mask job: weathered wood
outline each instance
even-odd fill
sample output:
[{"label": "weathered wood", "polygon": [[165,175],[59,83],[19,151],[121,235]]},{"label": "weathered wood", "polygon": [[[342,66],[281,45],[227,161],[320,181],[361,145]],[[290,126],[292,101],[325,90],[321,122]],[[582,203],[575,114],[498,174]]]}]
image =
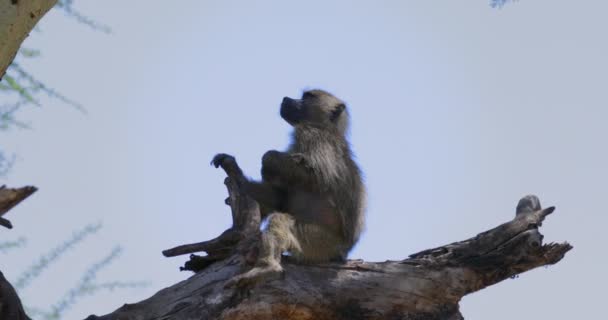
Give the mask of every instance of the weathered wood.
[{"label": "weathered wood", "polygon": [[168,257],[197,252],[205,251],[207,255],[203,257],[195,255],[191,255],[190,260],[186,262],[182,270],[188,270],[197,272],[202,270],[216,261],[222,260],[236,253],[247,258],[247,253],[252,251],[251,246],[255,244],[255,240],[259,237],[260,215],[260,211],[257,202],[250,197],[243,193],[241,187],[245,178],[235,159],[229,156],[221,163],[222,169],[226,172],[228,176],[224,181],[229,193],[229,197],[224,201],[231,207],[232,213],[233,226],[214,239],[207,241],[192,244],[188,244],[165,250],[162,252],[164,256]]},{"label": "weathered wood", "polygon": [[20,300],[15,290],[0,271],[0,320],[27,320],[31,319],[26,315]]},{"label": "weathered wood", "polygon": [[[0,270],[0,320],[28,320],[30,319],[26,314],[21,303],[20,299],[12,285],[8,281]],[[1,217],[19,203],[32,194],[37,190],[35,187],[30,186],[14,189],[1,186],[0,189],[0,225],[4,226],[10,229],[13,225],[7,220]]]},{"label": "weathered wood", "polygon": [[[188,263],[202,262],[199,272],[188,279],[160,291],[150,298],[135,304],[125,305],[114,312],[101,317],[91,316],[87,319],[254,319],[347,319],[352,320],[375,319],[464,319],[459,311],[459,302],[463,296],[528,270],[560,261],[572,247],[567,243],[542,245],[543,237],[538,230],[546,216],[554,211],[553,207],[542,209],[536,196],[528,196],[519,201],[516,218],[470,239],[417,253],[404,260],[373,263],[359,260],[351,260],[343,264],[301,265],[284,262],[284,273],[282,278],[246,288],[224,288],[225,282],[248,268],[243,250],[259,231],[259,209],[240,189],[242,174],[235,162],[224,168],[230,177],[227,183],[235,226],[248,226],[237,230],[242,235],[237,244],[232,243],[229,258],[217,259],[213,255],[200,257],[193,255]],[[206,242],[201,248],[212,251],[217,243]]]},{"label": "weathered wood", "polygon": [[7,188],[3,185],[4,186],[0,186],[0,225],[10,229],[13,227],[10,221],[2,217],[5,214],[11,209],[25,199],[37,191],[37,188],[32,186],[28,186],[20,188]]}]

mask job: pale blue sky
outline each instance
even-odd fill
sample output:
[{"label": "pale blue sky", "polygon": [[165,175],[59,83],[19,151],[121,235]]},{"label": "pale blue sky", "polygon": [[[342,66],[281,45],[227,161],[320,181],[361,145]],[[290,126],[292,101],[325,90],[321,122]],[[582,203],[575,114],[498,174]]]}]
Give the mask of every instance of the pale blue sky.
[{"label": "pale blue sky", "polygon": [[485,1],[365,1],[107,1],[78,0],[77,9],[113,27],[111,36],[95,32],[55,11],[46,16],[26,44],[44,51],[42,57],[23,63],[40,78],[88,108],[86,115],[55,100],[44,99],[43,108],[29,107],[19,115],[32,124],[33,130],[14,130],[0,136],[0,144],[20,156],[6,183],[12,186],[35,184],[41,190],[8,215],[17,228],[2,234],[2,240],[28,236],[28,248],[3,257],[0,268],[10,279],[45,251],[87,223],[103,220],[105,229],[82,244],[21,293],[31,306],[49,306],[75,282],[84,270],[120,243],[126,249],[121,259],[100,274],[101,280],[149,280],[150,288],[103,293],[83,300],[65,316],[77,320],[91,313],[106,314],[126,302],[136,302],[190,275],[177,270],[187,257],[166,259],[159,252],[175,245],[212,239],[231,223],[222,172],[207,165],[216,152],[234,153],[246,173],[258,178],[260,159],[265,150],[285,148],[290,127],[277,115],[282,96],[298,96],[303,89],[317,87],[331,91],[348,103],[353,121],[351,141],[366,178],[369,194],[367,231],[351,257],[375,261],[402,259],[413,252],[467,238],[512,218],[517,200],[526,193],[538,194],[543,204],[558,207],[541,228],[546,241],[570,241],[575,247],[559,265],[532,271],[464,298],[461,305],[465,319],[586,319],[603,314],[606,259],[602,253],[607,245],[605,204],[608,174],[606,78],[608,74],[606,1],[522,0],[496,11]]}]

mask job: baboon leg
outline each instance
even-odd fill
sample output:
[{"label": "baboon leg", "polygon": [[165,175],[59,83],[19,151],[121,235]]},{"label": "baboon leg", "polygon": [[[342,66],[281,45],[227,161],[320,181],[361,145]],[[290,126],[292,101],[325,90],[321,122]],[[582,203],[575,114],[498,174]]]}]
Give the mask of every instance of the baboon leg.
[{"label": "baboon leg", "polygon": [[242,287],[254,284],[262,280],[271,280],[280,277],[282,271],[281,262],[281,254],[286,251],[293,252],[301,252],[300,246],[294,234],[295,221],[293,217],[287,214],[279,213],[274,213],[269,216],[267,229],[262,232],[259,256],[254,268],[245,273],[232,278],[225,286],[230,287],[235,286]]},{"label": "baboon leg", "polygon": [[266,265],[271,266],[278,266],[278,269],[281,269],[280,264],[282,252],[301,252],[300,244],[294,233],[294,228],[296,223],[294,218],[290,215],[282,213],[272,213],[268,219],[268,225],[266,229],[262,234],[261,239],[262,239],[260,256],[257,265],[262,266]]},{"label": "baboon leg", "polygon": [[284,205],[283,201],[286,197],[285,195],[285,191],[266,182],[261,182],[247,181],[244,186],[245,192],[255,200],[256,200],[261,207],[262,211],[262,219],[270,212],[268,211],[275,212],[284,210]]},{"label": "baboon leg", "polygon": [[293,257],[297,262],[306,263],[341,262],[346,261],[346,256],[350,247],[345,242],[342,238],[333,231],[323,226],[317,224],[303,223],[296,222],[293,233],[299,244],[299,250],[295,250],[291,251]]}]

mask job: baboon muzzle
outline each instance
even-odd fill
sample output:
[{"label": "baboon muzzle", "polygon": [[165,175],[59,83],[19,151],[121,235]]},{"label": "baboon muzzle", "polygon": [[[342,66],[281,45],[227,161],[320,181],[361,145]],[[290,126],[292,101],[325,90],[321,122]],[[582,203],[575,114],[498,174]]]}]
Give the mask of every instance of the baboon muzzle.
[{"label": "baboon muzzle", "polygon": [[301,100],[298,100],[287,97],[284,97],[281,106],[280,113],[281,117],[289,123],[293,125],[299,122],[303,118],[304,112]]}]

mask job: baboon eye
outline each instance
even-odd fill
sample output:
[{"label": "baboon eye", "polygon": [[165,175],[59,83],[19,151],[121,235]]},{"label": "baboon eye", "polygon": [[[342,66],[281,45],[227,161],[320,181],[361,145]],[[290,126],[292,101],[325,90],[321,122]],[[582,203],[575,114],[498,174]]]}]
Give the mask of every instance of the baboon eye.
[{"label": "baboon eye", "polygon": [[340,104],[331,112],[330,117],[330,121],[334,122],[339,118],[340,114],[344,111],[345,107],[345,105],[344,104]]}]

